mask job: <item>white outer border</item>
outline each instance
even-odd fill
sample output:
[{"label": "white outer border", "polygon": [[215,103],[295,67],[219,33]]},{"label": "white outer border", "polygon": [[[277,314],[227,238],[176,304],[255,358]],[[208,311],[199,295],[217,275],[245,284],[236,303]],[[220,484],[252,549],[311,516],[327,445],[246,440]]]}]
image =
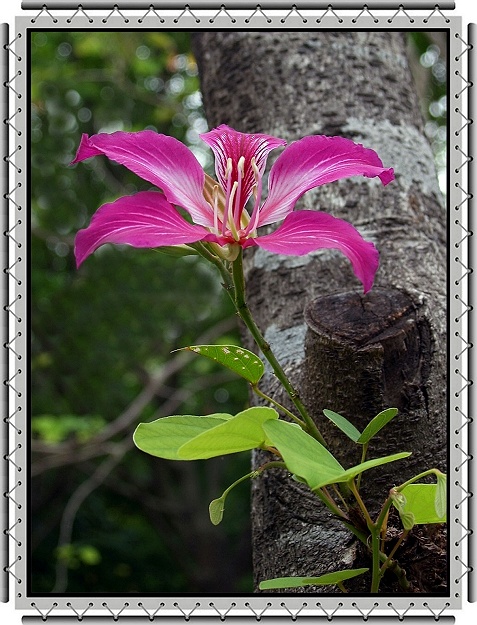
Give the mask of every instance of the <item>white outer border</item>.
[{"label": "white outer border", "polygon": [[[10,448],[9,517],[10,556],[8,563],[11,602],[15,596],[16,608],[31,616],[98,616],[131,617],[176,616],[187,619],[189,615],[214,617],[239,616],[253,619],[263,616],[353,616],[358,618],[379,616],[443,618],[460,610],[466,597],[467,556],[462,553],[468,539],[466,518],[467,498],[467,398],[469,382],[467,375],[467,253],[466,174],[461,151],[465,154],[466,110],[466,57],[461,20],[448,10],[444,12],[448,25],[440,12],[388,11],[373,11],[377,24],[366,11],[340,11],[336,1],[332,11],[268,11],[263,1],[261,10],[249,11],[164,11],[156,10],[165,21],[160,24],[156,13],[140,11],[88,11],[88,15],[78,10],[78,3],[72,2],[72,11],[27,11],[13,24],[9,15],[11,41],[23,34],[10,49],[23,60],[10,65],[10,82],[15,91],[10,93],[11,146],[26,142],[26,103],[17,96],[27,93],[26,28],[102,28],[107,29],[134,28],[173,28],[244,29],[257,27],[270,29],[369,28],[436,29],[451,26],[449,58],[450,88],[449,174],[451,178],[448,205],[450,225],[448,254],[450,261],[449,337],[450,341],[449,368],[452,373],[449,384],[450,404],[450,439],[451,465],[449,470],[450,506],[451,585],[449,598],[415,597],[348,597],[341,595],[331,597],[251,595],[247,597],[94,597],[26,597],[27,534],[25,522],[18,522],[27,511],[26,486],[21,470],[27,463],[27,446],[25,438],[26,400],[27,392],[25,376],[14,372],[27,366],[28,330],[25,325],[28,302],[27,286],[27,269],[24,254],[29,242],[24,220],[14,228],[15,243],[9,238],[10,304],[20,295],[23,299],[10,309],[16,313],[10,320],[9,349]],[[26,143],[16,157],[13,163],[24,172],[18,176],[10,167],[11,180],[10,228],[16,224],[29,206],[25,173],[28,168]],[[20,138],[15,129],[24,131]],[[11,117],[19,107],[22,111]],[[10,7],[11,12],[19,7]]]}]

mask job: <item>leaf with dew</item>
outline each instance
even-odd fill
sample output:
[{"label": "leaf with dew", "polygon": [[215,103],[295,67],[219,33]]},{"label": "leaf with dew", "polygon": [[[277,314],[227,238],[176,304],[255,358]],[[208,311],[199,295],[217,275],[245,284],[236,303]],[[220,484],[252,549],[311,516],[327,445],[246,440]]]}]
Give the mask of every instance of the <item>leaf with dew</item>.
[{"label": "leaf with dew", "polygon": [[256,354],[239,346],[231,345],[196,345],[186,347],[176,351],[187,350],[206,357],[226,367],[253,384],[257,384],[263,375],[265,370],[262,362]]}]

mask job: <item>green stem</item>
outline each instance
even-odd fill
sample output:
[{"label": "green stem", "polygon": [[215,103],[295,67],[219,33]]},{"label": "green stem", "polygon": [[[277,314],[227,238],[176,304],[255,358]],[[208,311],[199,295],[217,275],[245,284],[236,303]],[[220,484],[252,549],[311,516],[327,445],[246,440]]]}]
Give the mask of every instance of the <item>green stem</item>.
[{"label": "green stem", "polygon": [[379,587],[381,578],[380,559],[381,552],[380,549],[380,533],[378,527],[374,526],[370,531],[371,535],[372,561],[372,572],[371,593],[376,593],[379,591]]},{"label": "green stem", "polygon": [[303,429],[306,429],[306,424],[297,417],[286,408],[272,398],[268,396],[259,389],[257,385],[251,384],[253,391],[259,396],[272,404],[288,416]]},{"label": "green stem", "polygon": [[301,401],[297,392],[291,384],[282,368],[252,317],[250,310],[245,300],[245,284],[243,270],[243,253],[241,249],[238,256],[232,264],[232,277],[235,288],[235,305],[237,312],[247,327],[256,343],[271,366],[274,372],[302,417],[306,425],[306,431],[323,445],[326,446],[326,442],[308,413]]},{"label": "green stem", "polygon": [[330,510],[337,516],[341,518],[347,524],[349,521],[348,517],[338,506],[326,489],[322,488],[312,490],[324,504]]},{"label": "green stem", "polygon": [[[362,445],[361,463],[364,463],[367,454],[368,444],[369,443],[366,443]],[[357,483],[357,490],[359,491],[361,486],[361,482],[362,474],[361,472],[358,476]]]},{"label": "green stem", "polygon": [[[382,524],[384,523],[385,515],[381,513],[376,523],[373,522],[365,505],[358,491],[354,479],[350,483],[350,487],[357,502],[364,516],[370,533],[371,539],[372,563],[372,572],[371,593],[376,593],[379,591],[379,587],[382,574],[380,566],[381,554],[385,556],[380,549],[380,536]],[[383,506],[384,511],[385,506]]]},{"label": "green stem", "polygon": [[257,468],[255,472],[255,473],[259,474],[266,470],[273,468],[277,468],[287,470],[287,466],[286,466],[285,462],[279,461],[270,461]]},{"label": "green stem", "polygon": [[410,479],[404,483],[394,488],[395,491],[400,492],[407,486],[417,481],[422,478],[432,474],[437,476],[438,473],[442,475],[442,472],[436,469],[431,469],[426,471],[425,471],[414,477]]},{"label": "green stem", "polygon": [[349,509],[349,507],[336,483],[332,485],[334,491],[341,501],[346,511],[350,510]]},{"label": "green stem", "polygon": [[[407,580],[405,571],[400,566],[395,559],[387,568],[394,573],[400,586],[404,591],[408,591],[410,587],[409,581]],[[368,539],[369,535],[357,528],[349,522],[343,521],[343,524],[369,549],[369,544]],[[380,561],[384,563],[387,559],[386,554],[380,551],[379,556]]]},{"label": "green stem", "polygon": [[235,290],[231,274],[225,265],[222,259],[221,259],[208,250],[204,244],[200,243],[196,243],[189,246],[196,250],[198,254],[211,263],[217,268],[222,277],[223,281],[222,285],[235,305]]},{"label": "green stem", "polygon": [[354,480],[351,480],[349,483],[350,488],[362,512],[367,524],[368,528],[371,532],[375,525],[372,520],[366,507],[358,491]]},{"label": "green stem", "polygon": [[387,558],[381,567],[381,574],[383,574],[390,563],[393,557],[397,550],[409,533],[409,530],[404,530],[398,540],[397,540],[395,545],[389,554]]},{"label": "green stem", "polygon": [[287,469],[286,464],[280,461],[271,461],[265,463],[256,469],[239,478],[227,488],[224,492],[222,496],[227,496],[230,491],[236,486],[242,482],[250,478],[254,479],[258,477],[262,472],[268,469],[274,468]]}]

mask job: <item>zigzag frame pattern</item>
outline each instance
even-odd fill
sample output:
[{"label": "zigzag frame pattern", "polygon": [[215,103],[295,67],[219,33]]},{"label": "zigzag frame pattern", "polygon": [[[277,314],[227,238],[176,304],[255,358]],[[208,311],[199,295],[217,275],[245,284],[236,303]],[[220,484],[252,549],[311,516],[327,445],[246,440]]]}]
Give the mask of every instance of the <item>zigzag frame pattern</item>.
[{"label": "zigzag frame pattern", "polygon": [[[467,578],[470,588],[473,568],[471,561],[462,560],[463,546],[467,547],[468,558],[472,558],[472,530],[469,526],[468,511],[472,494],[468,480],[473,460],[472,450],[468,445],[472,438],[473,417],[469,415],[469,392],[473,383],[469,366],[474,347],[469,327],[474,305],[471,301],[473,269],[469,261],[469,249],[473,234],[468,209],[473,199],[470,174],[474,157],[470,150],[473,119],[461,103],[472,99],[475,82],[461,72],[462,61],[475,55],[475,30],[469,28],[469,44],[458,31],[454,34],[462,49],[454,56],[455,74],[462,81],[451,97],[455,101],[452,149],[462,158],[451,173],[454,184],[451,207],[455,234],[452,241],[455,255],[451,260],[454,292],[454,314],[451,324],[455,347],[452,353],[455,363],[454,411],[457,422],[453,433],[458,437],[455,446],[457,459],[452,468],[456,494],[454,509],[462,514],[452,520],[461,530],[453,545],[459,549],[456,559],[460,564],[460,572],[455,581],[456,587]],[[7,586],[14,579],[16,589],[23,589],[25,569],[20,550],[24,541],[24,524],[19,516],[25,501],[25,485],[20,476],[23,466],[22,424],[26,415],[22,405],[23,393],[18,383],[23,373],[24,350],[17,346],[25,337],[26,302],[21,290],[26,269],[23,255],[25,234],[21,216],[23,208],[22,174],[25,170],[25,138],[16,124],[25,114],[24,107],[15,105],[22,97],[22,69],[11,69],[3,84],[14,113],[8,112],[2,122],[8,133],[10,146],[4,157],[8,186],[3,195],[4,204],[8,206],[9,222],[2,234],[7,251],[4,271],[9,297],[3,308],[3,319],[7,332],[3,347],[10,368],[3,381],[10,407],[3,420],[6,439],[11,443],[1,460],[8,469],[9,480],[3,494],[11,519],[3,533],[12,554],[2,568]],[[295,620],[300,616],[322,616],[331,621],[335,616],[351,615],[361,620],[384,611],[400,620],[417,614],[425,619],[445,620],[452,609],[452,602],[441,600],[386,601],[363,599],[346,602],[342,599],[335,603],[315,600],[312,596],[300,604],[270,601],[258,596],[248,601],[186,600],[165,602],[109,600],[89,602],[84,608],[84,600],[54,601],[46,597],[31,602],[25,596],[21,603],[30,614],[37,614],[44,620],[54,613],[82,620],[87,613],[114,618],[137,616],[142,621],[162,616],[177,616],[187,621],[193,616],[219,617],[221,621],[233,615],[259,620],[265,616],[283,616]],[[365,4],[351,17],[330,3],[323,12],[303,10],[293,3],[285,12],[264,8],[264,3],[247,12],[221,5],[220,10],[206,11],[185,5],[176,11],[164,11],[152,3],[140,17],[113,3],[103,14],[79,4],[58,15],[45,4],[28,20],[33,25],[68,27],[74,22],[83,27],[85,23],[99,25],[145,25],[153,27],[164,23],[167,27],[186,22],[188,28],[225,21],[237,27],[252,24],[260,28],[293,22],[294,27],[307,25],[311,28],[349,26],[362,23],[364,28],[371,24],[391,24],[404,28],[404,24],[446,26],[452,21],[437,4],[424,17],[398,3],[390,16],[378,15],[378,10]],[[4,44],[2,52],[11,66],[22,66],[22,32],[16,32],[12,39]]]}]

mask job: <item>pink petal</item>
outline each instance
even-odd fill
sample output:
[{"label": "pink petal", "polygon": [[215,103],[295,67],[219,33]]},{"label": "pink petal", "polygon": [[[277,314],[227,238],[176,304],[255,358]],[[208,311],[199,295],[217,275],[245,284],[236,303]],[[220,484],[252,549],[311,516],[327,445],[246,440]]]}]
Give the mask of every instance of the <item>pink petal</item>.
[{"label": "pink petal", "polygon": [[393,168],[384,168],[376,152],[343,137],[332,137],[315,135],[306,137],[291,144],[285,149],[271,168],[269,179],[269,194],[260,212],[259,226],[279,221],[292,211],[298,198],[312,188],[343,178],[359,175],[370,177],[379,177],[385,186],[394,179]]},{"label": "pink petal", "polygon": [[227,187],[227,179],[226,175],[227,161],[230,157],[232,164],[231,184],[238,179],[237,166],[240,157],[244,156],[244,176],[241,189],[240,204],[243,207],[250,196],[255,182],[255,176],[251,164],[252,157],[254,156],[259,173],[263,175],[268,155],[271,150],[287,144],[284,140],[263,134],[247,134],[239,132],[225,125],[220,126],[200,136],[214,151],[216,175],[225,191]]},{"label": "pink petal", "polygon": [[162,189],[168,201],[181,206],[189,212],[196,224],[207,226],[213,225],[213,210],[203,196],[205,173],[192,152],[183,144],[174,138],[148,130],[131,133],[117,131],[110,134],[102,133],[89,137],[84,133],[77,153],[71,164],[102,154],[126,167],[147,181]]},{"label": "pink petal", "polygon": [[184,219],[175,208],[165,198],[160,192],[144,191],[131,196],[125,196],[111,203],[105,204],[96,211],[88,227],[78,232],[75,239],[75,254],[78,267],[91,254],[100,246],[106,243],[127,244],[138,248],[168,246],[192,243],[209,237],[210,233],[202,226],[191,224]]},{"label": "pink petal", "polygon": [[271,252],[279,254],[300,256],[315,250],[326,248],[333,248],[339,250],[348,257],[352,264],[354,272],[363,284],[365,293],[371,289],[379,261],[379,253],[373,244],[364,240],[358,231],[349,223],[323,212],[303,210],[290,213],[279,228],[272,233],[252,239],[258,246]]}]

